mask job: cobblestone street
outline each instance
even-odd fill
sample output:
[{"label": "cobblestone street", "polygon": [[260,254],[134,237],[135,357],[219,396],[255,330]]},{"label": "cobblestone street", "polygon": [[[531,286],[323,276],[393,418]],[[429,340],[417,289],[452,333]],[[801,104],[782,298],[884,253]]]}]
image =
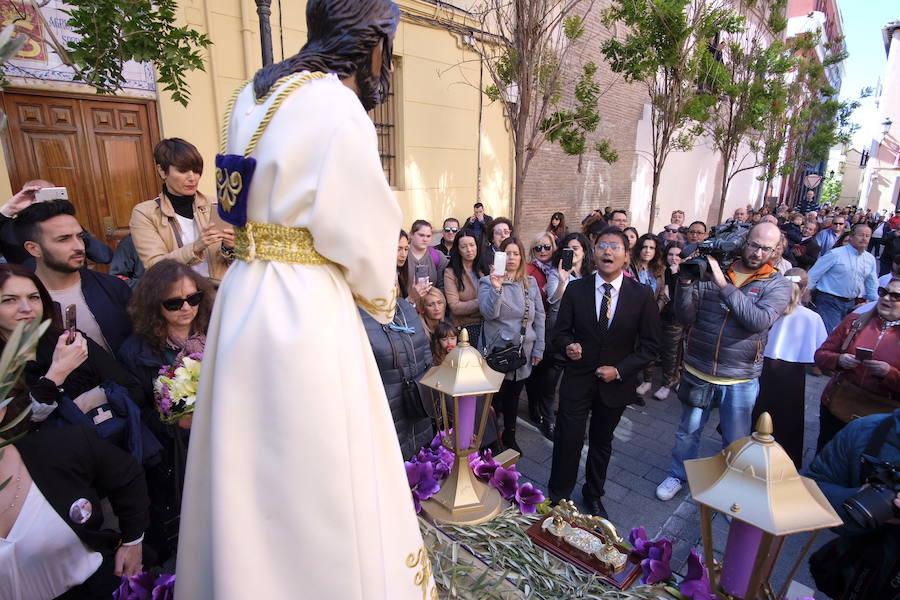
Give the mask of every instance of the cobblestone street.
[{"label": "cobblestone street", "polygon": [[[626,538],[632,527],[644,526],[651,540],[664,535],[673,541],[673,571],[683,574],[690,547],[702,549],[698,506],[691,500],[687,484],[670,502],[660,502],[655,495],[655,488],[665,478],[681,407],[674,393],[664,402],[655,401],[649,393],[644,406],[630,405],[626,410],[616,432],[603,502],[621,535]],[[518,464],[524,477],[546,492],[551,469],[552,445],[525,417],[526,412],[521,412],[517,440],[524,453]],[[806,391],[806,415],[804,467],[812,461],[818,432],[818,414],[819,398],[828,378],[808,375]],[[776,586],[780,586],[792,566],[792,562],[808,538],[808,534],[801,534],[787,539],[772,579]],[[721,440],[715,429],[717,421],[714,415],[705,429],[700,448],[700,457],[710,456],[721,450]],[[728,525],[720,514],[713,521],[716,556],[721,557],[727,535]],[[808,554],[793,579],[804,585],[814,589],[807,565]],[[584,463],[587,452],[585,445],[574,501],[580,502]],[[820,532],[811,551],[819,547],[834,534]],[[523,394],[521,406],[528,406]]]}]

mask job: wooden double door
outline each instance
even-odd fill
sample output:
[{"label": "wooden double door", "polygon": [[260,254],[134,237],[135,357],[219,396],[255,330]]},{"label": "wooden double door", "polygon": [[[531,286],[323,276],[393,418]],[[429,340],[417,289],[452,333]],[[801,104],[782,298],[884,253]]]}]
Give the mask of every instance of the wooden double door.
[{"label": "wooden double door", "polygon": [[56,186],[65,186],[82,225],[98,238],[113,246],[126,235],[133,205],[158,195],[161,188],[151,151],[160,138],[155,103],[151,101],[112,99],[101,99],[91,96],[65,95],[11,89],[2,95],[4,108],[8,118],[7,130],[3,137],[7,164],[13,191],[18,191],[26,181],[45,178]]}]

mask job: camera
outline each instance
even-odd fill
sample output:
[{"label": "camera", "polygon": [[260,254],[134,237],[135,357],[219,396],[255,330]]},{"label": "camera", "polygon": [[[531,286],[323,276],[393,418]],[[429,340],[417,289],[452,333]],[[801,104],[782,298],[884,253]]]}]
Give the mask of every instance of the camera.
[{"label": "camera", "polygon": [[724,270],[729,265],[738,257],[746,236],[751,227],[751,223],[739,223],[733,222],[721,226],[713,227],[709,238],[699,243],[686,245],[682,252],[683,256],[694,256],[680,265],[678,274],[680,279],[695,281],[699,280],[704,281],[708,280],[709,263],[706,257],[711,256],[718,261]]},{"label": "camera", "polygon": [[855,523],[864,528],[871,529],[881,525],[891,518],[900,517],[900,512],[895,506],[893,501],[900,489],[900,465],[881,462],[867,455],[863,455],[861,460],[875,470],[865,481],[870,486],[860,490],[844,502],[843,506]]}]

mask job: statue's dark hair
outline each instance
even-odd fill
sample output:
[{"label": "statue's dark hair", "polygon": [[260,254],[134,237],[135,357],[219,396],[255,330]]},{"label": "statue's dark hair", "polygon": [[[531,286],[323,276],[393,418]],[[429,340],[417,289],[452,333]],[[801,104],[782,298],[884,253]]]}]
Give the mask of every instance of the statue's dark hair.
[{"label": "statue's dark hair", "polygon": [[[281,62],[265,67],[256,73],[254,80],[254,92],[257,98],[264,97],[280,78],[305,70],[333,73],[342,78],[356,76],[360,91],[360,99],[367,111],[386,99],[389,90],[392,53],[392,41],[399,22],[400,10],[391,0],[309,0],[306,11],[308,32],[307,42],[299,53]],[[384,48],[381,72],[377,77],[371,73],[370,63],[373,50],[380,44]]]}]

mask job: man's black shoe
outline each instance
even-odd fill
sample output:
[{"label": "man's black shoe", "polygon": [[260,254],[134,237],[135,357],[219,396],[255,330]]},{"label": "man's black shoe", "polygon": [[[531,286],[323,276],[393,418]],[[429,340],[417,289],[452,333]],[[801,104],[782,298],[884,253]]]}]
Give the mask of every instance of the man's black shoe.
[{"label": "man's black shoe", "polygon": [[552,423],[550,423],[545,420],[541,425],[540,430],[545,438],[552,442],[554,441],[555,429],[555,425]]},{"label": "man's black shoe", "polygon": [[599,516],[605,519],[609,519],[609,516],[607,512],[600,499],[586,499],[585,503],[588,513],[594,515]]}]

